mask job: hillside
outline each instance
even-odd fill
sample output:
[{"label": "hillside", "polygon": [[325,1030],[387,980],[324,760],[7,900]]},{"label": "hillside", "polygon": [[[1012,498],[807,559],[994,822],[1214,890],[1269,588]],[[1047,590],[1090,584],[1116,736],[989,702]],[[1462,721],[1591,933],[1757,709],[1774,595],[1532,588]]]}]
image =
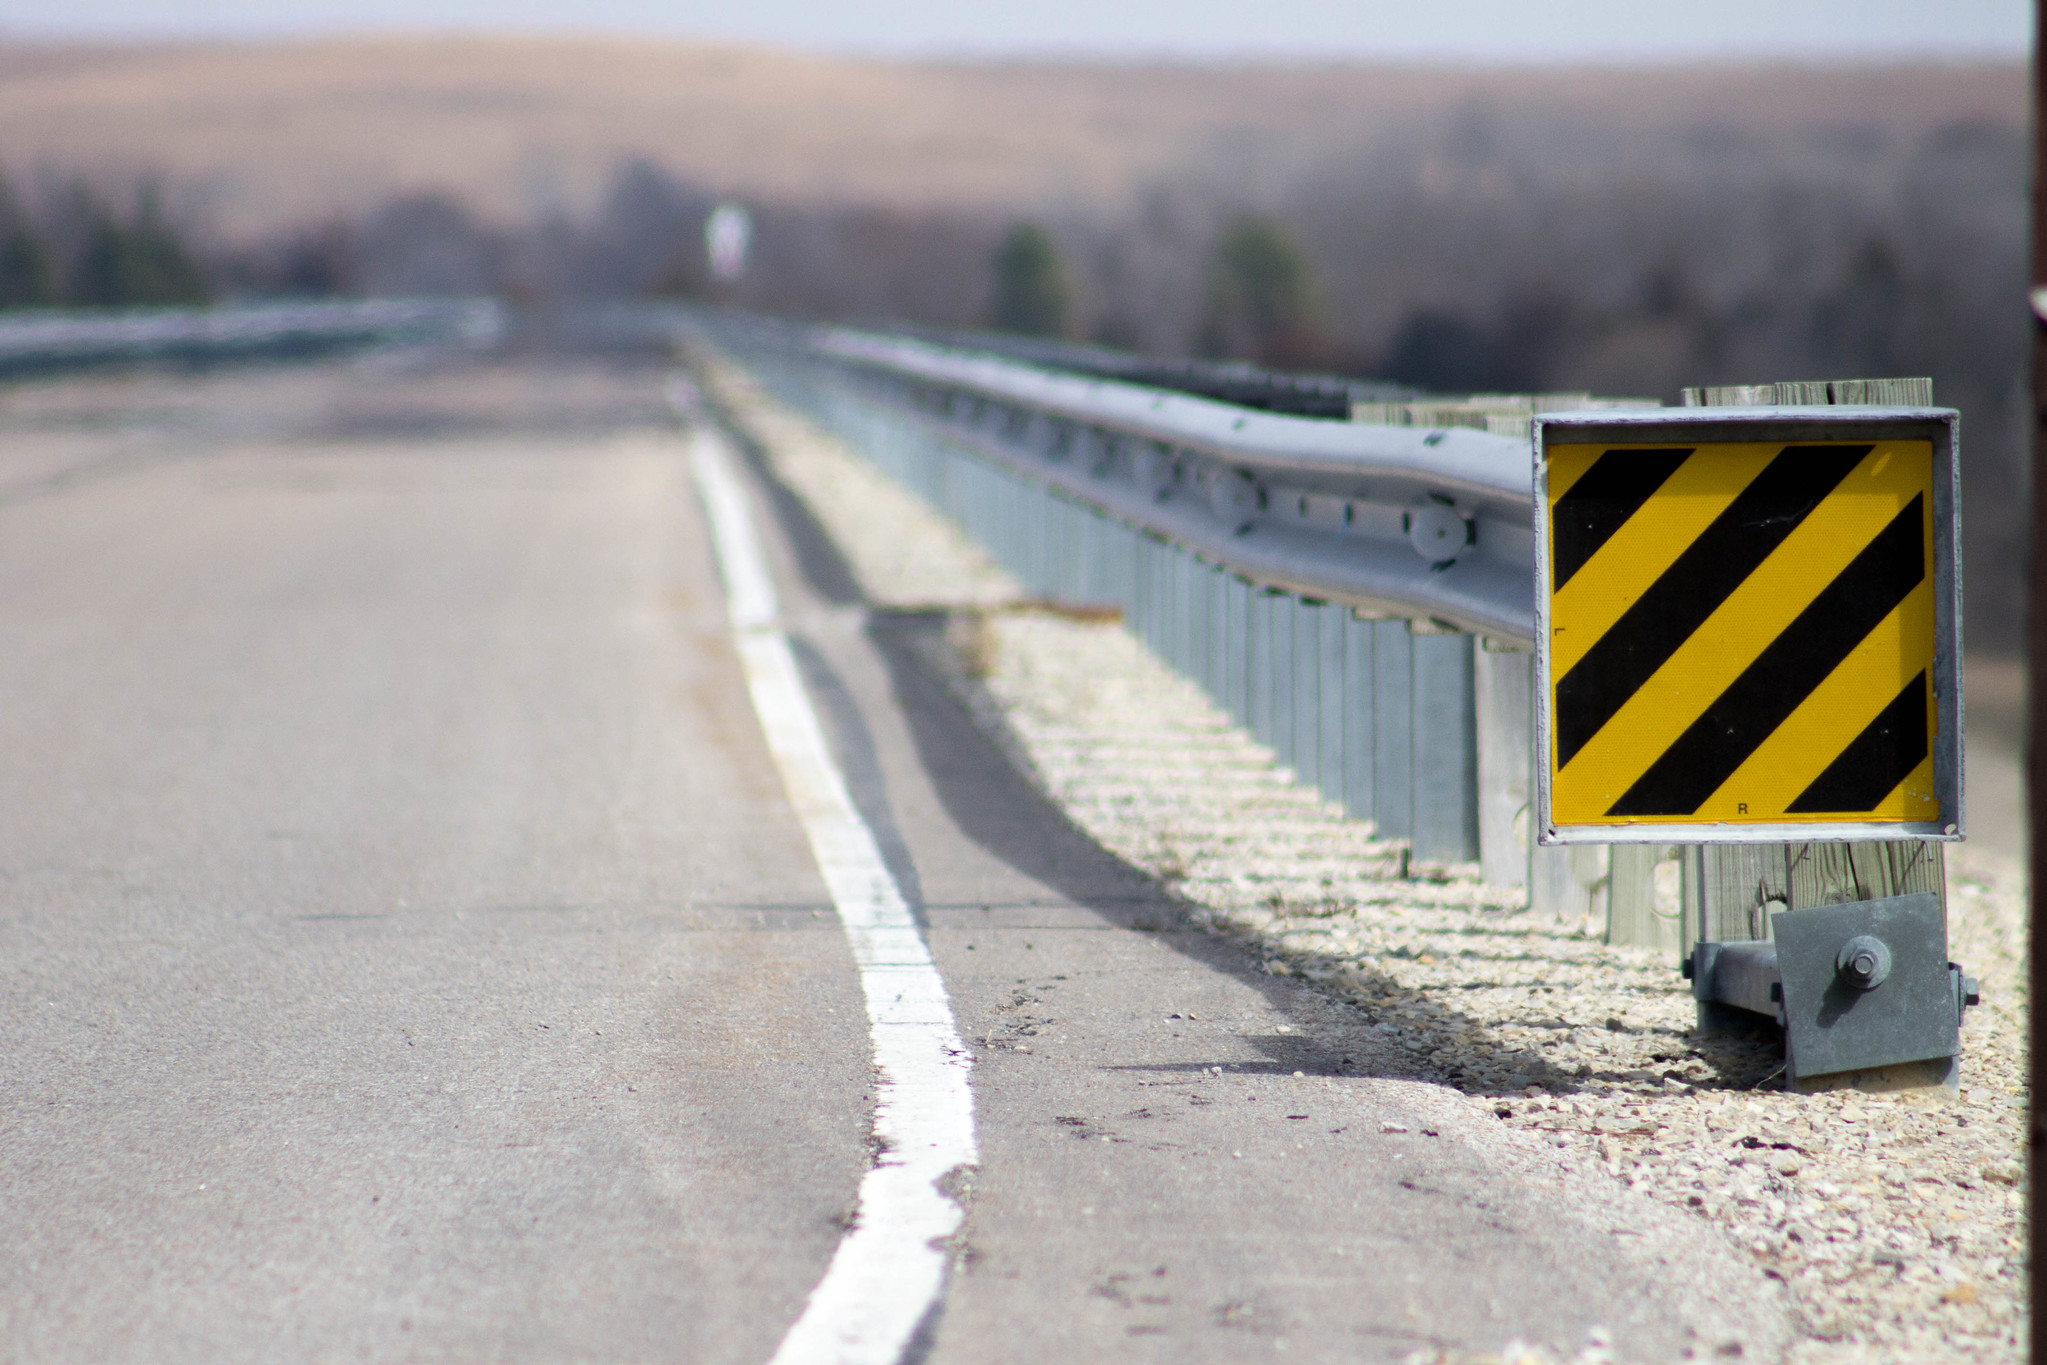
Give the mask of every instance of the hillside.
[{"label": "hillside", "polygon": [[645,156],[675,177],[718,190],[790,201],[958,211],[1020,207],[1116,212],[1156,181],[1214,180],[1251,199],[1282,191],[1312,169],[1465,107],[1654,130],[1707,127],[1723,135],[1817,128],[1908,135],[1959,121],[2024,126],[2026,73],[2020,64],[1816,69],[1707,67],[1594,70],[1454,70],[1411,67],[876,61],[657,40],[388,36],[291,43],[130,46],[0,45],[0,168],[161,174],[198,198],[204,216],[230,237],[350,211],[412,189],[445,189],[501,221],[589,209],[621,158]]}]

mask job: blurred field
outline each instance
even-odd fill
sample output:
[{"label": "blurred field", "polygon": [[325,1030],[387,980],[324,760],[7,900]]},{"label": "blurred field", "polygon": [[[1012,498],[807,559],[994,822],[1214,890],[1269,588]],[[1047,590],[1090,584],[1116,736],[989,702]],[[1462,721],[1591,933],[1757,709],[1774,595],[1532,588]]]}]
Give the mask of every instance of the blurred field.
[{"label": "blurred field", "polygon": [[1156,181],[1209,180],[1251,200],[1288,188],[1305,172],[1459,108],[1610,124],[1641,132],[1683,127],[1740,136],[1819,126],[1859,136],[1911,136],[1942,125],[1976,122],[2024,126],[2026,72],[2021,64],[1816,69],[1720,67],[1611,70],[1455,70],[1408,67],[1132,65],[1103,62],[956,63],[859,60],[660,40],[451,37],[389,38],[280,43],[132,46],[0,45],[0,167],[168,174],[229,237],[343,212],[411,190],[447,191],[500,220],[589,210],[620,159],[644,156],[681,180],[783,200],[946,210],[1059,206],[1116,212]]},{"label": "blurred field", "polygon": [[[1062,334],[1159,355],[1214,354],[1384,377],[1439,392],[1582,390],[1673,399],[1687,385],[1894,375],[1930,375],[1937,400],[1963,410],[1969,637],[1978,652],[2010,655],[2023,617],[2025,398],[2026,71],[2020,64],[1556,69],[874,60],[657,40],[467,36],[154,46],[0,45],[1,228],[21,204],[75,303],[119,301],[91,284],[92,201],[135,207],[153,183],[217,297],[494,295],[521,303],[684,294],[783,315],[973,328],[993,319],[991,253],[1013,219],[1045,225],[1067,284]],[[1254,330],[1223,285],[1222,244],[1236,227],[1264,222],[1297,283],[1283,326]],[[756,227],[745,277],[714,286],[703,263],[703,222],[721,196],[743,199]]]}]

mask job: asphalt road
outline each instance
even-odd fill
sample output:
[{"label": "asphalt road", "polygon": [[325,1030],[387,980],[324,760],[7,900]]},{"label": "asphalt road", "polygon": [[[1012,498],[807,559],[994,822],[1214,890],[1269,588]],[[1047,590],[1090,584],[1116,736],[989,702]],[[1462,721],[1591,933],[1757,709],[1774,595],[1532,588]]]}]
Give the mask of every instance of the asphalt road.
[{"label": "asphalt road", "polygon": [[[193,377],[109,377],[18,386],[0,398],[0,1130],[0,1359],[31,1361],[447,1360],[766,1361],[833,1253],[869,1160],[869,1042],[851,958],[749,708],[704,530],[654,367],[531,361],[488,366],[381,362]],[[1494,1351],[1513,1338],[1574,1350],[1600,1328],[1633,1360],[1710,1354],[1734,1339],[1764,1360],[1786,1339],[1780,1300],[1708,1228],[1504,1139],[1471,1103],[1413,1082],[1351,1014],[1184,924],[1148,883],[1083,839],[1011,772],[924,668],[934,621],[865,613],[808,529],[758,502],[809,685],[858,804],[919,913],[971,1048],[981,1156],[948,1303],[919,1349],[929,1361],[1400,1359],[1419,1349]]]}]

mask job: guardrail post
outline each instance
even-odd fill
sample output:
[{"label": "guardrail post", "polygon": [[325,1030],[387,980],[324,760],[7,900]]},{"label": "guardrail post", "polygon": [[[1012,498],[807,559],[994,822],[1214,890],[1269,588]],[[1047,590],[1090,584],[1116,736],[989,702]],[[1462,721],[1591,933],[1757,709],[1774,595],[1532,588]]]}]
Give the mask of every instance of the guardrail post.
[{"label": "guardrail post", "polygon": [[1178,597],[1173,546],[1161,538],[1148,537],[1146,546],[1148,565],[1149,612],[1153,619],[1152,634],[1155,652],[1175,668],[1179,667]]},{"label": "guardrail post", "polygon": [[1070,501],[1048,493],[1047,500],[1051,521],[1057,528],[1058,557],[1048,565],[1047,586],[1065,601],[1091,602],[1088,564],[1091,551],[1091,514]]},{"label": "guardrail post", "polygon": [[1294,598],[1292,671],[1293,679],[1293,763],[1298,779],[1304,784],[1318,789],[1322,786],[1320,726],[1322,710],[1320,693],[1322,681],[1320,617],[1324,609],[1322,603]]},{"label": "guardrail post", "polygon": [[1496,648],[1491,640],[1483,640],[1474,658],[1474,704],[1476,724],[1478,841],[1482,880],[1492,885],[1527,887],[1532,830],[1533,654],[1525,649]]},{"label": "guardrail post", "polygon": [[970,480],[971,501],[976,522],[981,529],[975,532],[976,539],[989,548],[997,563],[1014,574],[1027,591],[1036,567],[1023,547],[1021,531],[1027,520],[1042,516],[1042,511],[1036,504],[1042,501],[1035,489],[1019,488],[1015,497],[1005,501],[1001,495],[1007,481],[995,471],[969,458],[962,458],[958,463]]},{"label": "guardrail post", "polygon": [[1374,745],[1373,782],[1375,820],[1382,838],[1411,838],[1414,832],[1413,771],[1413,639],[1404,620],[1381,620],[1373,623],[1373,723]]},{"label": "guardrail post", "polygon": [[964,461],[951,449],[940,443],[934,443],[934,486],[938,497],[936,505],[957,524],[971,524],[964,501],[964,479],[958,468]]},{"label": "guardrail post", "polygon": [[1170,659],[1175,670],[1189,678],[1198,677],[1198,652],[1193,646],[1196,629],[1191,561],[1178,545],[1163,544],[1161,578],[1165,600],[1166,627],[1164,632]]},{"label": "guardrail post", "polygon": [[1609,845],[1580,844],[1554,847],[1535,846],[1530,849],[1528,880],[1529,903],[1533,913],[1567,922],[1589,919],[1599,911],[1603,893],[1609,889]]},{"label": "guardrail post", "polygon": [[1153,540],[1141,531],[1130,527],[1131,559],[1132,572],[1129,609],[1129,629],[1155,656],[1159,654],[1157,601],[1153,574],[1155,567]]},{"label": "guardrail post", "polygon": [[1096,538],[1100,553],[1099,567],[1102,577],[1104,598],[1121,609],[1126,622],[1135,630],[1134,612],[1127,585],[1129,548],[1125,540],[1123,525],[1110,514],[1096,517]]},{"label": "guardrail post", "polygon": [[1787,848],[1808,846],[1764,845],[1710,845],[1702,847],[1700,928],[1704,938],[1718,942],[1770,938],[1770,915],[1789,906]]},{"label": "guardrail post", "polygon": [[1250,682],[1254,649],[1252,642],[1256,611],[1255,590],[1249,582],[1232,573],[1225,572],[1227,600],[1227,620],[1225,665],[1226,677],[1225,705],[1236,724],[1248,730],[1252,728],[1253,705]]},{"label": "guardrail post", "polygon": [[1169,546],[1167,558],[1173,627],[1171,637],[1175,666],[1186,676],[1199,677],[1198,661],[1203,657],[1197,642],[1199,637],[1195,568],[1192,557],[1176,546]]},{"label": "guardrail post", "polygon": [[1017,534],[1024,537],[1024,590],[1046,599],[1057,595],[1051,581],[1058,572],[1058,499],[1052,496],[1052,489],[1019,481],[1017,496],[1025,501],[1017,519]]},{"label": "guardrail post", "polygon": [[1179,667],[1179,626],[1177,578],[1174,547],[1161,539],[1150,543],[1150,581],[1153,595],[1152,612],[1155,618],[1154,631],[1160,656]]},{"label": "guardrail post", "polygon": [[1681,889],[1676,915],[1666,915],[1657,909],[1656,868],[1666,863],[1677,864],[1685,851],[1679,846],[1651,844],[1616,844],[1609,847],[1608,943],[1652,947],[1681,956],[1686,942]]},{"label": "guardrail post", "polygon": [[1116,599],[1124,605],[1124,615],[1132,624],[1132,628],[1140,640],[1144,639],[1144,533],[1126,522],[1108,522],[1116,531]]},{"label": "guardrail post", "polygon": [[1126,523],[1112,522],[1116,532],[1119,555],[1117,561],[1120,578],[1119,593],[1128,630],[1147,646],[1151,645],[1148,630],[1150,621],[1145,569],[1148,564],[1146,536]]},{"label": "guardrail post", "polygon": [[1118,541],[1118,526],[1107,513],[1089,512],[1088,530],[1089,542],[1088,572],[1092,581],[1086,600],[1116,605],[1128,615],[1128,604],[1122,593],[1117,561]]},{"label": "guardrail post", "polygon": [[1219,707],[1228,711],[1228,628],[1230,616],[1230,575],[1221,567],[1203,561],[1203,590],[1206,604],[1204,610],[1207,626],[1205,638],[1206,653],[1204,685]]},{"label": "guardrail post", "polygon": [[1318,770],[1321,790],[1326,799],[1339,804],[1346,804],[1348,775],[1345,700],[1350,685],[1346,671],[1346,623],[1350,612],[1338,604],[1326,604],[1316,612],[1316,641],[1318,653]]},{"label": "guardrail post", "polygon": [[[1935,841],[1904,840],[1703,847],[1698,854],[1697,901],[1686,905],[1687,920],[1705,942],[1770,938],[1770,913],[1780,909],[1799,909],[1927,891],[1937,896],[1945,922],[1946,906],[1943,846]],[[1808,406],[1844,402],[1870,406],[1926,405],[1933,401],[1929,379],[1896,379],[1781,383],[1728,389],[1687,389],[1686,406]]]},{"label": "guardrail post", "polygon": [[1100,605],[1106,601],[1099,579],[1098,514],[1084,505],[1050,493],[1050,506],[1056,510],[1056,519],[1061,528],[1061,556],[1047,567],[1051,581],[1058,586],[1063,600]]},{"label": "guardrail post", "polygon": [[1945,882],[1942,844],[1927,841],[1911,840],[1851,843],[1814,843],[1790,845],[1787,850],[1786,892],[1791,909],[1930,892],[1940,900],[1945,919]]},{"label": "guardrail post", "polygon": [[973,538],[983,545],[994,545],[1000,542],[1002,530],[994,505],[987,495],[988,469],[962,452],[954,450],[948,462],[947,480],[950,497],[960,509],[954,518],[958,523],[969,528]]},{"label": "guardrail post", "polygon": [[1271,734],[1267,740],[1285,766],[1296,767],[1295,742],[1294,628],[1297,610],[1296,599],[1290,594],[1275,591],[1270,598],[1269,622],[1272,641],[1267,657],[1270,670]]},{"label": "guardrail post", "polygon": [[931,505],[938,506],[941,494],[935,472],[942,462],[943,441],[930,437],[903,439],[899,436],[891,443],[898,472],[897,477]]},{"label": "guardrail post", "polygon": [[[1341,614],[1344,677],[1347,681],[1342,694],[1344,746],[1343,799],[1347,812],[1355,818],[1377,822],[1375,774],[1376,754],[1375,657],[1376,621],[1360,619],[1347,610]],[[1383,827],[1375,831],[1384,837]]]},{"label": "guardrail post", "polygon": [[1459,634],[1419,634],[1412,637],[1413,663],[1413,853],[1418,859],[1434,862],[1474,861],[1479,855],[1478,833],[1475,717],[1472,703],[1474,636]]},{"label": "guardrail post", "polygon": [[1251,610],[1247,636],[1248,650],[1248,698],[1250,719],[1249,728],[1257,741],[1271,747],[1274,739],[1273,714],[1272,616],[1276,594],[1267,589],[1252,588]]},{"label": "guardrail post", "polygon": [[955,507],[954,518],[974,539],[991,548],[998,562],[1006,562],[1005,547],[1001,545],[1000,526],[990,520],[982,468],[978,462],[964,458],[954,458],[948,473],[948,483],[951,497]]},{"label": "guardrail post", "polygon": [[1054,557],[1060,540],[1057,501],[1047,491],[988,468],[982,478],[984,515],[991,527],[991,543],[1000,547],[999,560],[1016,575],[1024,592],[1050,596],[1060,561]]},{"label": "guardrail post", "polygon": [[1187,673],[1187,578],[1178,545],[1161,539],[1159,550],[1159,637],[1165,644],[1165,655],[1181,673]]},{"label": "guardrail post", "polygon": [[1108,568],[1108,525],[1106,516],[1084,506],[1074,508],[1081,529],[1079,564],[1081,587],[1078,599],[1091,603],[1109,603],[1113,598]]},{"label": "guardrail post", "polygon": [[1170,625],[1168,639],[1176,667],[1187,676],[1196,676],[1195,660],[1199,657],[1193,646],[1196,626],[1192,559],[1179,545],[1167,544],[1163,550],[1164,580],[1168,596]]}]

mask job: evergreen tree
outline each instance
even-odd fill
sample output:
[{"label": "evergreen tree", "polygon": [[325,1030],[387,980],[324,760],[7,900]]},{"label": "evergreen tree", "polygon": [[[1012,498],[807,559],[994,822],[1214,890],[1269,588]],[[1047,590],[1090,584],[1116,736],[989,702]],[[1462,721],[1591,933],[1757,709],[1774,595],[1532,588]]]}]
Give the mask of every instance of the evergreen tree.
[{"label": "evergreen tree", "polygon": [[143,192],[128,232],[140,273],[135,303],[164,305],[209,303],[212,294],[204,275],[173,226],[164,217],[157,193],[152,188]]},{"label": "evergreen tree", "polygon": [[95,201],[87,205],[82,244],[71,266],[66,290],[68,303],[84,306],[115,307],[129,304],[135,276],[139,273],[131,243],[124,227],[105,206]]},{"label": "evergreen tree", "polygon": [[1233,222],[1218,240],[1210,272],[1209,311],[1202,330],[1201,347],[1212,354],[1246,356],[1277,366],[1312,364],[1323,359],[1328,346],[1320,322],[1314,281],[1304,257],[1283,228],[1267,218],[1245,217]]},{"label": "evergreen tree", "polygon": [[107,206],[89,195],[81,197],[80,207],[84,223],[83,243],[70,272],[67,291],[70,303],[101,307],[161,306],[204,303],[211,297],[206,281],[162,211],[155,191],[144,191],[132,220],[124,225]]},{"label": "evergreen tree", "polygon": [[54,301],[54,281],[49,250],[43,238],[10,185],[0,179],[0,309],[47,306]]},{"label": "evergreen tree", "polygon": [[55,302],[54,278],[48,249],[32,224],[17,218],[0,225],[0,309],[45,307]]},{"label": "evergreen tree", "polygon": [[990,264],[994,275],[994,295],[991,320],[996,329],[1025,335],[1055,337],[1064,333],[1069,292],[1064,270],[1050,235],[1036,224],[1018,223],[1011,228],[991,256]]}]

